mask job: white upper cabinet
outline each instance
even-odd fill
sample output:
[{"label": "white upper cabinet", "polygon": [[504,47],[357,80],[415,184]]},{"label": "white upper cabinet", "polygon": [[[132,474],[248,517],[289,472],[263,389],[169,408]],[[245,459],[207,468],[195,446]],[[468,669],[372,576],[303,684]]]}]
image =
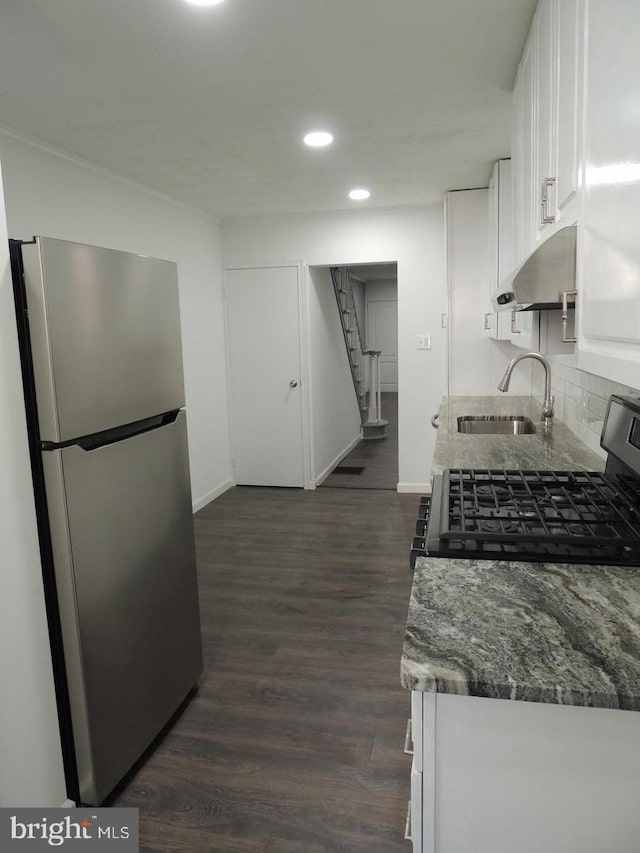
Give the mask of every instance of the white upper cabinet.
[{"label": "white upper cabinet", "polygon": [[523,55],[518,71],[514,96],[514,126],[512,139],[513,199],[514,230],[513,235],[513,267],[518,268],[534,249],[534,208],[536,207],[534,181],[535,162],[534,131],[535,106],[534,99],[534,53],[530,39]]},{"label": "white upper cabinet", "polygon": [[513,202],[512,179],[512,164],[510,160],[499,160],[497,164],[498,174],[498,253],[497,286],[513,271]]},{"label": "white upper cabinet", "polygon": [[578,189],[578,171],[581,89],[580,61],[582,41],[580,37],[582,21],[580,0],[556,0],[557,58],[556,91],[557,95],[556,170],[557,179],[555,189],[556,216],[564,219],[564,224],[571,224],[569,207],[576,197]]},{"label": "white upper cabinet", "polygon": [[513,246],[512,227],[513,223],[512,200],[511,160],[500,160],[495,163],[489,183],[488,201],[489,205],[488,266],[488,296],[487,305],[489,309],[485,316],[484,326],[487,337],[496,340],[511,340],[509,312],[496,312],[491,309],[490,299],[501,282],[512,271],[512,250]]},{"label": "white upper cabinet", "polygon": [[533,210],[536,233],[536,240],[544,239],[543,231],[556,221],[555,189],[557,177],[556,160],[557,115],[556,82],[556,28],[555,23],[556,5],[554,0],[541,0],[536,14],[532,39],[535,65],[534,111],[535,178],[534,183]]},{"label": "white upper cabinet", "polygon": [[[504,159],[496,162],[490,179],[488,199],[489,203],[489,248],[488,259],[489,281],[489,298],[507,277],[513,272],[514,237],[513,230],[520,217],[514,213],[515,192],[511,160]],[[497,312],[489,311],[484,318],[485,335],[494,340],[507,341],[519,348],[534,350],[539,347],[539,312],[521,312],[504,310]],[[517,207],[518,214],[523,208]],[[528,161],[521,160],[520,164]]]},{"label": "white upper cabinet", "polygon": [[509,328],[510,332],[509,339],[514,346],[530,351],[539,349],[540,341],[540,312],[536,311],[515,311],[513,312],[501,312],[506,314],[509,319]]},{"label": "white upper cabinet", "polygon": [[[518,71],[514,95],[514,117],[512,151],[514,174],[514,268],[519,267],[537,245],[561,227],[578,222],[576,270],[577,308],[575,361],[579,368],[635,388],[640,387],[640,62],[640,2],[633,0],[540,0]],[[518,315],[517,323],[536,323]],[[549,222],[541,221],[544,212]]]},{"label": "white upper cabinet", "polygon": [[577,218],[577,197],[581,90],[580,71],[581,19],[580,8],[584,0],[540,0],[518,71],[514,95],[514,127],[512,143],[512,156],[514,160],[514,191],[515,213],[514,262],[517,267],[529,256],[539,242],[545,239],[560,226],[573,223]]},{"label": "white upper cabinet", "polygon": [[583,208],[578,247],[579,328],[578,345],[578,364],[581,368],[637,388],[640,384],[640,99],[640,3],[636,0],[592,0],[588,4],[585,107],[585,138]]},{"label": "white upper cabinet", "polygon": [[[498,273],[498,162],[493,168],[488,187],[488,249],[487,256],[488,278],[488,295],[490,300],[492,292],[497,287]],[[487,310],[484,315],[484,329],[487,337],[497,339],[497,313],[491,310],[491,302],[487,300]]]}]

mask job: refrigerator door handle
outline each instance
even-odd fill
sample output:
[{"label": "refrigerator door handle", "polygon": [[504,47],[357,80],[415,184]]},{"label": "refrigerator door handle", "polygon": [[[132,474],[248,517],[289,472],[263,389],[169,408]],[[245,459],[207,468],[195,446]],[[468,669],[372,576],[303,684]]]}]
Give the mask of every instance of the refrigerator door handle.
[{"label": "refrigerator door handle", "polygon": [[182,409],[177,409],[156,416],[132,423],[116,427],[90,435],[77,438],[61,443],[41,442],[41,450],[48,451],[63,449],[72,446],[77,446],[88,452],[96,450],[119,441],[123,441],[146,432],[164,427],[175,422]]}]

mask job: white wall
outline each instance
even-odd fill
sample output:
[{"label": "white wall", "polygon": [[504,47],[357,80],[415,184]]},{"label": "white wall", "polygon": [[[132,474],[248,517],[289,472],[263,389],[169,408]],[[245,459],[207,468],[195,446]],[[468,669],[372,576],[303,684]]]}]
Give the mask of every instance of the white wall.
[{"label": "white wall", "polygon": [[61,806],[66,798],[46,622],[24,410],[21,404],[21,379],[2,190],[0,181],[0,472],[0,540],[2,544],[2,561],[0,573],[0,807],[17,806]]},{"label": "white wall", "polygon": [[366,289],[366,301],[393,301],[397,299],[397,281],[395,278],[387,280],[372,280],[367,282]]},{"label": "white wall", "polygon": [[[399,391],[399,490],[420,492],[428,488],[435,433],[429,423],[432,414],[438,411],[441,398],[446,392],[446,330],[441,328],[441,315],[446,312],[446,288],[444,258],[444,218],[441,204],[422,208],[228,220],[222,224],[224,266],[254,265],[302,259],[305,264],[321,266],[392,262],[398,262]],[[432,335],[432,350],[417,351],[416,340],[419,332]]]},{"label": "white wall", "polygon": [[3,167],[9,237],[29,239],[35,234],[81,242],[168,259],[178,264],[192,493],[195,508],[199,508],[232,484],[232,472],[227,411],[225,355],[219,227],[215,221],[193,210],[111,175],[89,168],[53,151],[0,133],[0,161]]},{"label": "white wall", "polygon": [[311,267],[309,271],[309,342],[310,346],[311,422],[313,463],[312,467],[314,480],[319,484],[360,439],[361,420],[353,385],[344,339],[329,268]]},{"label": "white wall", "polygon": [[[178,262],[183,334],[186,398],[189,411],[189,439],[193,497],[200,505],[232,483],[228,430],[218,225],[206,217],[139,188],[76,163],[52,151],[0,133],[0,159],[3,171],[9,236],[25,238],[41,234],[167,258]],[[0,577],[0,806],[62,806],[66,796],[61,761],[28,452],[3,214],[0,218],[0,502],[0,529],[3,553]]]}]

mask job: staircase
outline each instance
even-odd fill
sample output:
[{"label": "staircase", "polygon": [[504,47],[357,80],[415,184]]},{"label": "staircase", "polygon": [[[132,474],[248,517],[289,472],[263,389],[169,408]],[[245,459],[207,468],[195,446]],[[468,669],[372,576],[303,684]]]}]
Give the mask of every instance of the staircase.
[{"label": "staircase", "polygon": [[[363,440],[376,440],[385,438],[388,421],[381,419],[381,401],[379,367],[380,351],[364,349],[353,296],[350,273],[347,267],[331,267],[330,271],[337,303],[355,392],[361,418]],[[367,365],[369,369],[369,382],[367,390],[365,379]]]}]

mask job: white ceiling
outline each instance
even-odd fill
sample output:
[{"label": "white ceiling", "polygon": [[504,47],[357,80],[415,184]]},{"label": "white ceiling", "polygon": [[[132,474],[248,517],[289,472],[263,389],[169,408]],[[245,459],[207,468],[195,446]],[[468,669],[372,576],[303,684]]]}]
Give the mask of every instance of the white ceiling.
[{"label": "white ceiling", "polygon": [[[230,0],[205,10],[177,0],[1,0],[0,11],[0,123],[221,217],[423,204],[439,199],[446,190],[487,185],[491,161],[509,154],[510,93],[536,0]],[[300,144],[303,133],[316,128],[331,129],[336,139],[330,149],[312,150]],[[345,196],[350,188],[361,185],[371,188],[371,200],[355,204]]]}]

